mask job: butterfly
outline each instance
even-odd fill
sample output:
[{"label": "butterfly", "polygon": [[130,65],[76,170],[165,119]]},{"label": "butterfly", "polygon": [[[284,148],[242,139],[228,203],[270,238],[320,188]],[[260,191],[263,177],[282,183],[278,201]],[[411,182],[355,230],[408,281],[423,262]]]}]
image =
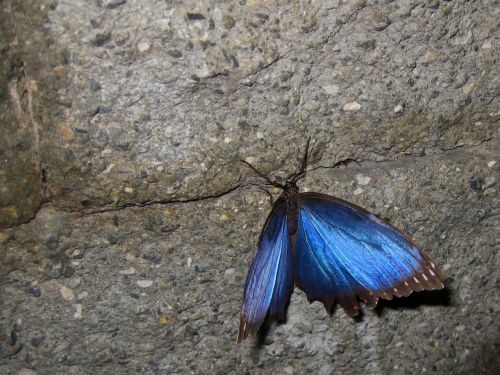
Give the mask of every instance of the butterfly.
[{"label": "butterfly", "polygon": [[309,143],[308,139],[300,170],[287,177],[284,183],[271,180],[248,162],[244,162],[271,185],[280,188],[283,192],[275,202],[261,232],[256,253],[251,264],[246,280],[240,316],[240,325],[237,339],[238,343],[251,336],[256,335],[264,322],[283,321],[295,285],[305,292],[309,302],[321,301],[329,313],[337,302],[349,316],[354,317],[360,313],[359,299],[369,308],[375,308],[379,299],[390,300],[394,297],[406,297],[414,291],[444,289],[439,270],[409,237],[390,224],[362,208],[339,198],[315,192],[299,192],[297,182],[305,176],[309,153]]}]

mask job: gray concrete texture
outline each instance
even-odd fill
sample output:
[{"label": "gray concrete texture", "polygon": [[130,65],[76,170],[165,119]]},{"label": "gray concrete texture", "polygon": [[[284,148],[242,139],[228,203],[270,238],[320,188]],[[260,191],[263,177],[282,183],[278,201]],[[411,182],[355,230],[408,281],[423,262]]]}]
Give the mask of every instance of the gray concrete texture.
[{"label": "gray concrete texture", "polygon": [[[0,273],[0,374],[354,374],[499,374],[499,191],[499,4],[494,0],[476,1],[273,1],[39,0],[3,0],[0,11]],[[255,185],[262,181],[239,160],[247,159],[274,179],[296,170],[308,136],[323,155],[300,185],[303,190],[332,194],[362,206],[393,223],[414,238],[444,272],[445,291],[414,294],[408,298],[383,303],[354,321],[338,310],[329,316],[320,303],[309,304],[301,290],[294,291],[286,324],[272,325],[264,337],[235,344],[243,285],[261,227],[270,209],[269,196]],[[342,160],[355,161],[337,168],[331,167]]]}]

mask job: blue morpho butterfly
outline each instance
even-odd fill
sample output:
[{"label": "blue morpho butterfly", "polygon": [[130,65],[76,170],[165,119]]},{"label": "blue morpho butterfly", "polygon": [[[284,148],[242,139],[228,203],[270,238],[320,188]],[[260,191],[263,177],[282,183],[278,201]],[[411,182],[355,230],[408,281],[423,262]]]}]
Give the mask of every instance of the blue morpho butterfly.
[{"label": "blue morpho butterfly", "polygon": [[308,139],[301,169],[287,178],[285,183],[274,182],[247,162],[248,166],[273,186],[281,188],[283,192],[274,204],[261,232],[257,251],[247,276],[240,316],[240,324],[237,343],[257,333],[264,321],[283,321],[295,285],[306,293],[309,302],[322,301],[327,311],[331,312],[336,301],[351,318],[359,314],[359,298],[368,308],[375,308],[379,298],[390,300],[395,297],[407,296],[416,291],[440,289],[444,287],[440,279],[440,272],[424,253],[419,250],[413,241],[393,226],[362,208],[333,196],[317,193],[300,193],[296,182],[305,176],[309,145]]}]

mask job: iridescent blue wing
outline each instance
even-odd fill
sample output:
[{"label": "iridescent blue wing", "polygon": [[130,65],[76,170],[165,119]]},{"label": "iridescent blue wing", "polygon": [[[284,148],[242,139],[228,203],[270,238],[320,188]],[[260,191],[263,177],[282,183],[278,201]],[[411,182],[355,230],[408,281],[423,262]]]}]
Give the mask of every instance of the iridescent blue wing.
[{"label": "iridescent blue wing", "polygon": [[407,296],[413,291],[440,289],[444,287],[440,279],[439,272],[434,265],[416,246],[414,242],[391,225],[358,206],[334,197],[317,193],[301,193],[298,200],[299,209],[296,263],[296,285],[305,291],[309,301],[320,300],[330,312],[335,301],[351,316],[357,315],[360,309],[358,298],[365,302],[368,307],[375,307],[379,298],[390,299],[394,296]]},{"label": "iridescent blue wing", "polygon": [[266,318],[270,320],[281,320],[285,318],[286,309],[293,291],[294,274],[293,267],[293,260],[288,228],[286,210],[286,202],[282,199],[278,199],[269,215],[261,233],[256,254],[252,262],[246,281],[240,317],[240,324],[237,342],[240,342],[249,336],[255,335]]}]

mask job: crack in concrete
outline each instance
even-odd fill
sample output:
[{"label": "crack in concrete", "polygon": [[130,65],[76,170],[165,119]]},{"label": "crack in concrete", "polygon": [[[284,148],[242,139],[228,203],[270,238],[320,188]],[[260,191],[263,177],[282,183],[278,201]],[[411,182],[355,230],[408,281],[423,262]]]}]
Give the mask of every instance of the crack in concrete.
[{"label": "crack in concrete", "polygon": [[[218,194],[182,199],[164,199],[152,200],[141,202],[132,202],[114,207],[109,207],[94,209],[86,209],[58,207],[53,200],[43,202],[35,214],[29,221],[8,227],[2,229],[8,229],[17,228],[26,225],[35,220],[41,210],[45,208],[53,208],[57,211],[71,213],[78,213],[84,215],[91,215],[109,212],[116,212],[130,208],[139,207],[145,207],[157,205],[167,205],[179,203],[188,203],[220,198],[231,193],[248,184],[244,183],[239,183],[234,186]],[[337,168],[341,165],[346,165],[354,162],[360,166],[364,163],[391,163],[400,162],[405,159],[387,160],[358,160],[350,158],[346,158],[337,162],[332,165],[320,165],[306,171],[311,172],[318,169],[333,169]],[[438,156],[442,156],[449,152],[452,152],[458,149],[474,149],[488,142],[495,141],[495,138],[488,138],[474,144],[461,144],[445,149],[440,154],[426,155],[413,155],[412,158],[417,159],[424,159]]]},{"label": "crack in concrete", "polygon": [[413,158],[414,159],[424,159],[438,156],[442,156],[448,153],[462,148],[469,149],[473,149],[478,147],[488,142],[494,141],[497,139],[490,137],[473,144],[459,144],[452,147],[442,149],[442,152],[430,155],[406,155],[407,157],[403,159],[393,159],[375,160],[367,159],[363,160],[348,158],[339,161],[332,165],[321,165],[307,171],[312,171],[318,169],[332,169],[336,168],[340,165],[345,165],[354,162],[359,165],[366,162],[373,163],[384,163],[401,162],[401,161]]},{"label": "crack in concrete", "polygon": [[333,33],[329,38],[328,36],[327,42],[328,42],[336,37],[337,35],[343,28],[353,17],[356,18],[358,13],[365,7],[365,4],[361,4],[358,8],[355,9],[352,13],[348,15],[344,22],[342,22],[340,23],[338,28]]},{"label": "crack in concrete", "polygon": [[166,205],[180,203],[188,203],[202,201],[219,198],[229,194],[238,189],[243,185],[240,183],[218,194],[196,197],[192,198],[180,199],[151,200],[142,202],[132,202],[115,207],[111,207],[99,209],[92,210],[82,209],[77,209],[55,208],[64,212],[81,213],[86,215],[90,215],[103,213],[120,211],[126,209],[136,207],[145,207],[157,205]]}]

